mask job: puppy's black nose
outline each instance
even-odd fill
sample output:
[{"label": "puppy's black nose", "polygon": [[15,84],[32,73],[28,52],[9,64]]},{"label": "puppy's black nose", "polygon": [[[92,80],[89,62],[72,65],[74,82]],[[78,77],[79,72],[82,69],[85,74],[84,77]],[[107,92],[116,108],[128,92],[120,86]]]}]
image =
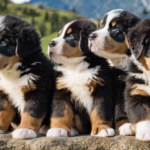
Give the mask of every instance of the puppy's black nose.
[{"label": "puppy's black nose", "polygon": [[54,47],[56,44],[56,42],[54,41],[50,41],[49,45],[50,47]]},{"label": "puppy's black nose", "polygon": [[90,33],[89,40],[91,41],[97,38],[98,36],[98,34],[96,33],[92,33],[91,35]]}]

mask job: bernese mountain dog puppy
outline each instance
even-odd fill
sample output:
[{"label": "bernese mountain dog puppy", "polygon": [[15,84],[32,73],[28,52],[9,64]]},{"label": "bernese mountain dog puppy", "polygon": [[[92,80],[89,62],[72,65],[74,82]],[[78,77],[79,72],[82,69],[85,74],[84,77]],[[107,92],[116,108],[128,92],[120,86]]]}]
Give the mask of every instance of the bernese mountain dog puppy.
[{"label": "bernese mountain dog puppy", "polygon": [[126,108],[129,120],[133,125],[133,130],[136,135],[136,139],[138,139],[144,141],[150,141],[150,19],[144,19],[146,20],[141,20],[136,26],[129,30],[129,32],[125,35],[127,35],[128,43],[132,53],[135,56],[132,63],[130,64],[129,68],[129,72],[127,76],[126,83],[125,96]]},{"label": "bernese mountain dog puppy", "polygon": [[[89,51],[88,46],[88,37],[90,33],[96,30],[96,26],[93,22],[86,20],[82,19],[70,22],[63,27],[59,33],[58,37],[52,40],[49,44],[49,55],[53,61],[59,64],[55,69],[56,71],[56,91],[53,100],[52,106],[52,110],[50,122],[51,122],[50,128],[47,133],[47,137],[56,136],[71,136],[77,134],[86,134],[91,132],[91,135],[95,135],[104,137],[109,136],[114,136],[115,132],[112,128],[113,110],[113,94],[112,90],[113,86],[110,66],[106,59],[98,57]],[[75,130],[71,130],[71,128],[76,129],[76,133],[74,132]]]},{"label": "bernese mountain dog puppy", "polygon": [[125,11],[121,9],[117,9],[111,11],[107,13],[101,21],[100,24],[100,29],[90,34],[89,39],[89,48],[92,52],[98,56],[106,58],[110,60],[112,64],[113,68],[114,84],[114,92],[115,114],[115,121],[116,134],[125,135],[132,135],[132,128],[131,130],[132,125],[129,121],[125,110],[124,97],[125,81],[126,73],[127,73],[130,61],[130,51],[128,46],[126,42],[125,36],[123,32],[129,30],[127,29],[135,25],[140,19],[132,13]]},{"label": "bernese mountain dog puppy", "polygon": [[48,123],[48,116],[50,116],[50,107],[55,87],[53,65],[43,53],[40,44],[40,38],[34,27],[27,22],[15,16],[9,15],[1,15],[0,18],[0,134],[6,133],[9,127],[12,122],[18,126],[17,129],[13,131],[12,136],[13,138],[18,139],[34,138],[38,136],[40,127],[42,123]]}]

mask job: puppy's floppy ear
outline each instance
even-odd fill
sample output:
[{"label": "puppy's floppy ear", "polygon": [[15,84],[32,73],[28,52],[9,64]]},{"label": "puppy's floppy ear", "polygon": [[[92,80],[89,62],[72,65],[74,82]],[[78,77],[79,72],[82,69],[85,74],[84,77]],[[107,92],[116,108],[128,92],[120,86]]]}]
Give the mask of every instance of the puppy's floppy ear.
[{"label": "puppy's floppy ear", "polygon": [[22,58],[24,57],[28,57],[26,56],[30,55],[39,49],[40,43],[39,39],[40,39],[38,34],[34,31],[36,30],[32,30],[32,27],[31,29],[23,30],[19,36],[17,36],[16,43],[17,41],[16,54],[17,56]]},{"label": "puppy's floppy ear", "polygon": [[84,30],[81,30],[80,33],[80,40],[79,44],[80,50],[81,52],[85,53],[90,51],[88,47],[88,36]]}]

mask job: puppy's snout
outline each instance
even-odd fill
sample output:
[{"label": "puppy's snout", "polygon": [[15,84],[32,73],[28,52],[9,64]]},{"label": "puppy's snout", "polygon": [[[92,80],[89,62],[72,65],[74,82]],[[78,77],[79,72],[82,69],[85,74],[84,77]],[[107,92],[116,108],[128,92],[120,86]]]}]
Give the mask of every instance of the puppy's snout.
[{"label": "puppy's snout", "polygon": [[97,38],[98,36],[98,34],[96,33],[92,33],[91,35],[90,33],[89,40],[91,41]]},{"label": "puppy's snout", "polygon": [[56,46],[56,42],[54,41],[50,41],[49,46],[52,47]]}]

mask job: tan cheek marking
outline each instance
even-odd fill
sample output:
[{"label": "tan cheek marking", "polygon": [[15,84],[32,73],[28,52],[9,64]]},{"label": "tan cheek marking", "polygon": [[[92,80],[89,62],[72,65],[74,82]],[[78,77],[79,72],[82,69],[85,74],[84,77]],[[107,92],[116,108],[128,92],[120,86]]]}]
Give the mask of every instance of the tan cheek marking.
[{"label": "tan cheek marking", "polygon": [[116,25],[116,21],[113,21],[112,23],[112,27],[114,27]]},{"label": "tan cheek marking", "polygon": [[27,87],[27,85],[21,87],[21,90],[23,94],[27,93],[28,92],[36,89],[36,85],[34,85],[34,84],[29,82]]},{"label": "tan cheek marking", "polygon": [[22,59],[17,57],[17,56],[8,57],[4,55],[1,54],[0,63],[0,70],[1,70],[8,66],[9,64],[9,66],[8,70],[12,69],[15,63],[19,62],[19,61]]},{"label": "tan cheek marking", "polygon": [[116,122],[115,125],[116,135],[119,135],[119,129],[118,131],[119,127],[121,127],[123,124],[128,123],[129,123],[129,120],[127,119],[123,119],[121,120]]},{"label": "tan cheek marking", "polygon": [[3,108],[5,109],[1,111],[0,112],[0,130],[1,130],[5,133],[6,133],[9,127],[9,126],[14,118],[16,114],[15,110],[11,104],[7,101],[7,97],[5,96],[1,96],[1,99],[3,99],[5,104],[4,104]]},{"label": "tan cheek marking", "polygon": [[70,34],[72,32],[72,28],[69,28],[67,32],[67,34]]},{"label": "tan cheek marking", "polygon": [[112,124],[112,121],[105,121],[101,120],[98,114],[96,106],[92,111],[90,115],[90,117],[92,128],[92,135],[97,135],[95,134],[101,133],[99,132],[103,129],[111,128]]},{"label": "tan cheek marking", "polygon": [[129,49],[129,44],[127,39],[125,35],[125,43]]},{"label": "tan cheek marking", "polygon": [[36,118],[31,116],[28,112],[24,112],[21,117],[21,122],[19,126],[18,125],[18,129],[21,128],[25,128],[30,129],[35,131],[37,135],[39,134],[39,130],[41,126],[41,124],[45,116],[45,115],[41,118]]},{"label": "tan cheek marking", "polygon": [[119,43],[112,39],[112,38],[108,36],[105,38],[104,51],[108,52],[106,53],[115,54],[126,54],[126,53],[128,49],[128,48],[125,41],[123,43]]},{"label": "tan cheek marking", "polygon": [[102,25],[104,21],[103,18],[100,22],[100,25]]},{"label": "tan cheek marking", "polygon": [[84,54],[80,51],[79,46],[77,47],[71,47],[68,43],[64,42],[66,43],[63,45],[63,51],[62,52],[63,56],[67,58],[80,57]]},{"label": "tan cheek marking", "polygon": [[69,137],[70,136],[70,132],[73,122],[74,113],[73,112],[70,106],[66,105],[65,108],[65,110],[64,117],[60,117],[56,118],[55,117],[51,117],[50,120],[51,124],[50,122],[50,128],[61,128],[66,130],[69,132],[67,133]]}]

